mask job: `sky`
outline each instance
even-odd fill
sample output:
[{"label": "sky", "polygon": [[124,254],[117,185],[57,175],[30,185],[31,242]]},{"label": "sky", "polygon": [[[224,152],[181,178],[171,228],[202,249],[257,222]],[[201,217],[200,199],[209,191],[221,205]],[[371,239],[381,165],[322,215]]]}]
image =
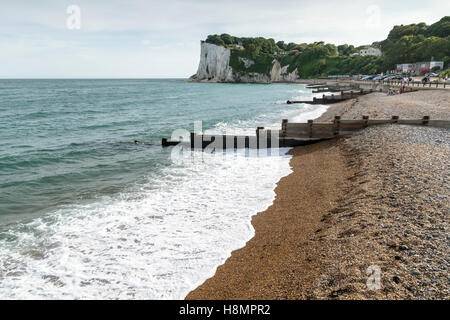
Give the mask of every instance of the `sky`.
[{"label": "sky", "polygon": [[424,22],[428,24],[434,23],[450,12],[450,2],[439,0],[376,1],[372,0],[333,1],[315,0],[219,0],[166,0],[160,1],[146,0],[0,0],[0,78],[187,78],[196,72],[200,54],[200,40],[206,39],[207,35],[226,33],[237,36],[258,36],[297,43],[323,41],[328,43],[362,45],[385,39],[394,25]]}]

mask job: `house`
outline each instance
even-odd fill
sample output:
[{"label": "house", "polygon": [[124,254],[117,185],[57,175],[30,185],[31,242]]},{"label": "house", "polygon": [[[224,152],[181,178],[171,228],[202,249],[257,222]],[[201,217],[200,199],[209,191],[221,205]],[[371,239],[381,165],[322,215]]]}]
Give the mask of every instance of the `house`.
[{"label": "house", "polygon": [[444,67],[444,62],[442,61],[432,61],[428,62],[420,62],[420,69],[419,69],[421,73],[426,73],[431,71],[436,67],[438,67],[439,70],[442,70]]},{"label": "house", "polygon": [[422,75],[432,71],[434,67],[438,67],[441,71],[444,67],[444,62],[442,61],[430,61],[428,62],[421,62],[405,64],[397,64],[396,67],[396,71],[399,73],[405,73],[413,75]]},{"label": "house", "polygon": [[397,73],[403,73],[412,74],[415,69],[415,64],[411,64],[407,63],[405,64],[397,64],[396,69]]},{"label": "house", "polygon": [[366,47],[368,48],[361,49],[359,55],[364,56],[378,56],[378,57],[382,55],[382,53],[380,49],[379,48],[371,47]]}]

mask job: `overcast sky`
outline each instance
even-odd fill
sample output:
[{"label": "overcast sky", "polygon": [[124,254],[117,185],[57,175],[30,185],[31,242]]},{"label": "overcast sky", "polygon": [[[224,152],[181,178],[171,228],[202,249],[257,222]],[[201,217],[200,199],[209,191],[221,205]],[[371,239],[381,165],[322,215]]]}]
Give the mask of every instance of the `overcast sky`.
[{"label": "overcast sky", "polygon": [[[238,36],[262,36],[296,43],[322,41],[338,44],[347,43],[357,45],[367,44],[385,39],[390,29],[395,25],[420,22],[433,23],[450,12],[450,1],[426,0],[369,1],[279,0],[275,1],[261,0],[190,0],[186,1],[166,0],[161,1],[145,0],[42,0],[38,1],[22,0],[0,0],[0,78],[117,78],[188,77],[196,72],[200,51],[200,41],[210,34],[227,33]],[[76,11],[66,9],[73,4],[80,9],[80,24],[78,29]]]}]

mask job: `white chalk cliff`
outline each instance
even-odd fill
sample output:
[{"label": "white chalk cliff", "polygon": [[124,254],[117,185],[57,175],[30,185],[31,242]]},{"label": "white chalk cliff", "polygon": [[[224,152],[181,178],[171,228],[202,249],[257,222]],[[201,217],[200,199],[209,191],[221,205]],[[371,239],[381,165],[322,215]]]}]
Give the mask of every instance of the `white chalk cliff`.
[{"label": "white chalk cliff", "polygon": [[231,51],[224,47],[204,42],[201,42],[201,54],[200,61],[198,69],[196,76],[196,80],[216,81],[233,82],[232,73],[232,69],[229,65]]},{"label": "white chalk cliff", "polygon": [[[294,81],[299,79],[297,69],[290,73],[287,72],[289,65],[281,67],[281,66],[278,60],[274,59],[272,63],[272,68],[270,74],[266,74],[254,72],[236,71],[230,66],[230,60],[231,50],[227,48],[208,43],[201,41],[201,52],[200,61],[197,73],[191,77],[191,81],[220,82],[234,82],[257,83],[266,83],[284,81]],[[243,63],[246,69],[250,67],[254,64],[254,61],[245,58],[239,57],[239,61]]]}]

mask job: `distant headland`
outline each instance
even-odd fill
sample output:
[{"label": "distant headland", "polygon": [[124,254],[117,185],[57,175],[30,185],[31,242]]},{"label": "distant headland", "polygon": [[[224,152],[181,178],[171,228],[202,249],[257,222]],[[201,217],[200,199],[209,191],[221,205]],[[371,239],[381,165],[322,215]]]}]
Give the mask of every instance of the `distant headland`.
[{"label": "distant headland", "polygon": [[389,72],[406,72],[403,67],[399,69],[398,65],[413,64],[424,61],[438,61],[443,62],[429,71],[424,68],[421,72],[439,71],[443,75],[450,72],[444,70],[448,67],[450,60],[450,16],[446,16],[430,26],[423,23],[395,26],[388,35],[387,39],[367,45],[356,47],[348,44],[338,45],[327,43],[321,41],[307,44],[287,43],[261,37],[235,37],[228,34],[214,35],[209,35],[206,40],[201,42],[201,56],[197,73],[190,78],[191,81],[262,83],[279,82],[293,82],[300,79],[326,77],[334,75],[371,74],[377,74]]}]

